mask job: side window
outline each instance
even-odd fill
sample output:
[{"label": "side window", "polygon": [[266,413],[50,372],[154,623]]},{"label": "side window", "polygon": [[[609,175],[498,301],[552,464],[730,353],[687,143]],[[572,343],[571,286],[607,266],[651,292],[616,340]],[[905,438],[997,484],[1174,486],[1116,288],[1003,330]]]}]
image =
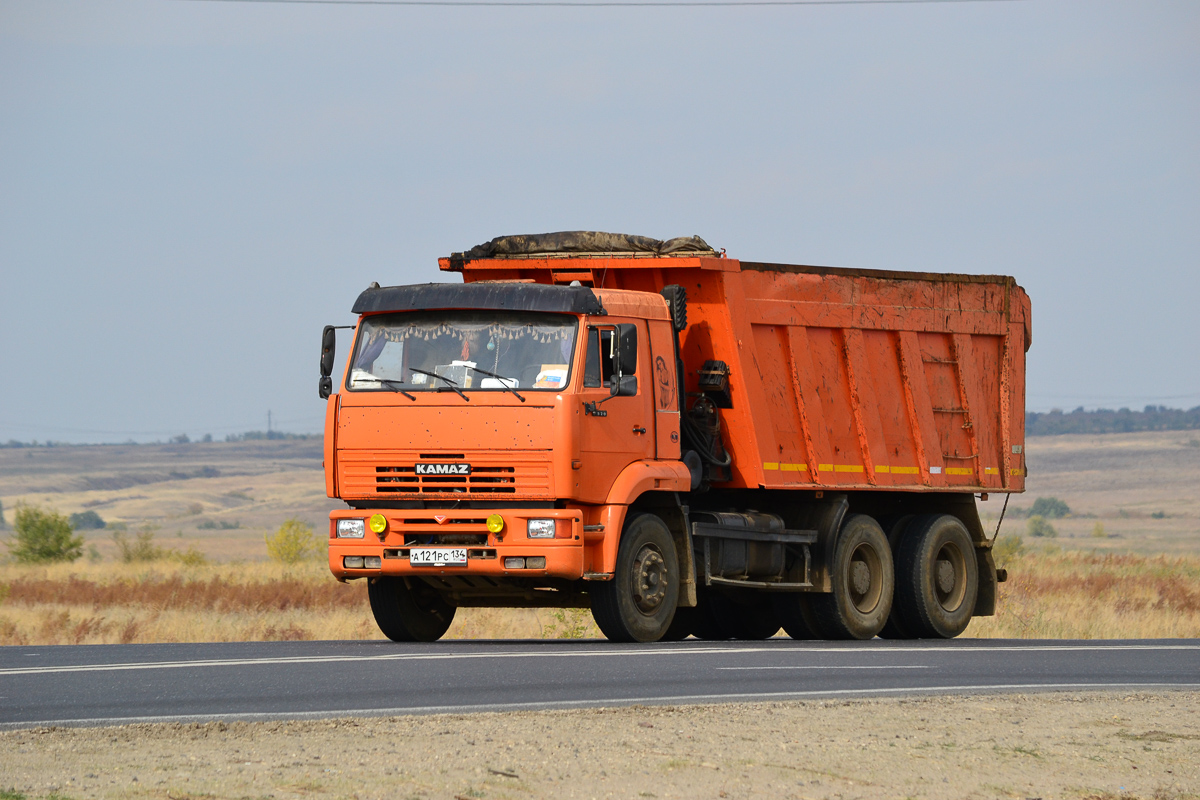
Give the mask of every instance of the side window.
[{"label": "side window", "polygon": [[609,387],[614,372],[613,329],[600,329],[592,327],[588,331],[584,381],[584,388],[594,388]]}]

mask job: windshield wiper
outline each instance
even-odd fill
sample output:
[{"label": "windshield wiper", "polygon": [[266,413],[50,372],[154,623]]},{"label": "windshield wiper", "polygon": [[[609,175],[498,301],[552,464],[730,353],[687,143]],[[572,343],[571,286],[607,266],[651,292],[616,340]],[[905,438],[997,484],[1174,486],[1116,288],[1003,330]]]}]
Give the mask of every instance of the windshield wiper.
[{"label": "windshield wiper", "polygon": [[515,382],[516,379],[504,377],[495,373],[484,370],[473,366],[465,365],[470,369],[476,372],[499,380],[503,388],[512,393],[522,402],[526,402],[525,398],[518,393],[513,387],[508,385],[509,381]]},{"label": "windshield wiper", "polygon": [[438,387],[438,392],[443,388],[449,388],[455,392],[469,403],[470,398],[462,391],[452,379],[435,373],[415,368],[409,367],[409,372],[416,372],[445,382],[448,387]]},{"label": "windshield wiper", "polygon": [[[416,397],[401,388],[393,388],[392,391],[400,393],[411,400],[415,401]],[[403,382],[390,379],[378,378],[379,382],[382,384],[392,384],[403,385]]]}]

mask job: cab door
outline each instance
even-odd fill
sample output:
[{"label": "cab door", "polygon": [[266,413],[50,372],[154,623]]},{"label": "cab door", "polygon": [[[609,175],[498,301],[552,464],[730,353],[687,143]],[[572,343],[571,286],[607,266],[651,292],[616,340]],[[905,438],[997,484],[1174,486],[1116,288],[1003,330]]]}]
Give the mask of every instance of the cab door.
[{"label": "cab door", "polygon": [[656,455],[659,460],[677,460],[681,457],[680,431],[680,409],[682,402],[678,392],[673,330],[669,322],[656,320],[648,321],[650,344],[649,354],[652,358],[652,370],[645,371],[649,379],[653,376]]},{"label": "cab door", "polygon": [[[654,390],[647,329],[644,320],[607,319],[602,323],[589,325],[586,335],[585,367],[579,400],[583,405],[580,433],[579,497],[586,502],[603,502],[616,478],[625,467],[638,460],[655,458]],[[628,395],[613,395],[613,387],[618,377],[618,364],[621,339],[636,336],[636,363],[633,370],[623,372],[627,388],[631,375],[636,381],[636,389]]]}]

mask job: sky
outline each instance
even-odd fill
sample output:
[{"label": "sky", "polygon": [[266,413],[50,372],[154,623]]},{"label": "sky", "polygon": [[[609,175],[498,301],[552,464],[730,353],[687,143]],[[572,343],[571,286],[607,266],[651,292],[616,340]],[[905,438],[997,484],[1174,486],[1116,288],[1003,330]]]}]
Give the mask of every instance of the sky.
[{"label": "sky", "polygon": [[833,266],[1014,275],[1032,297],[1034,338],[1028,357],[1028,410],[1200,405],[1200,4],[1189,0],[1080,0],[695,8],[480,8],[149,0],[0,0],[0,441],[116,442],[261,430],[319,433],[325,406],[316,393],[321,326],[351,324],[353,299],[373,280],[385,285],[442,280],[435,259],[505,234],[592,228],[664,238],[696,234],[736,258]]}]

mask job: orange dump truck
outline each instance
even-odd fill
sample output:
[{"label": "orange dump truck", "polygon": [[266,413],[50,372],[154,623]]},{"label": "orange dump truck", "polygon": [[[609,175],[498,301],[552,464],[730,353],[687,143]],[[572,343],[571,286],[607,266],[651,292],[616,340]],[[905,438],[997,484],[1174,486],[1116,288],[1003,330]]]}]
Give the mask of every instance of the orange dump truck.
[{"label": "orange dump truck", "polygon": [[795,638],[954,637],[976,616],[994,614],[998,572],[974,497],[1024,491],[1024,359],[1031,340],[1029,296],[1010,277],[859,270],[737,261],[693,237],[666,241],[588,231],[500,238],[439,262],[464,282],[367,288],[352,307],[359,318],[343,381],[333,393],[333,326],[323,332],[321,395],[327,399],[324,463],[328,495],[347,504],[330,515],[329,566],[338,580],[368,579],[371,609],[382,633],[395,640],[432,641],[445,634],[458,607],[590,607],[599,629],[611,640],[760,639],[784,631]]}]

